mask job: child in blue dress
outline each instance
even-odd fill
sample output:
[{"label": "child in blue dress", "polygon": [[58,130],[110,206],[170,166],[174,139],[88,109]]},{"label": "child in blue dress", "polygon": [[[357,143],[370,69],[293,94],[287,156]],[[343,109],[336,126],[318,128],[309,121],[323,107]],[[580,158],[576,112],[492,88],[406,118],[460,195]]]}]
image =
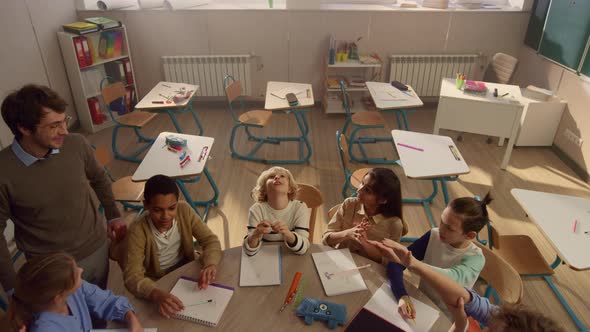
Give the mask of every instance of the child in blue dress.
[{"label": "child in blue dress", "polygon": [[120,296],[116,296],[110,291],[101,289],[95,285],[80,279],[83,269],[78,267],[73,257],[64,253],[55,253],[48,255],[35,257],[28,260],[18,272],[15,289],[10,301],[8,316],[12,330],[19,331],[25,326],[28,332],[81,331],[88,332],[93,328],[91,316],[104,320],[126,321],[130,331],[137,332],[144,331],[127,298]]}]

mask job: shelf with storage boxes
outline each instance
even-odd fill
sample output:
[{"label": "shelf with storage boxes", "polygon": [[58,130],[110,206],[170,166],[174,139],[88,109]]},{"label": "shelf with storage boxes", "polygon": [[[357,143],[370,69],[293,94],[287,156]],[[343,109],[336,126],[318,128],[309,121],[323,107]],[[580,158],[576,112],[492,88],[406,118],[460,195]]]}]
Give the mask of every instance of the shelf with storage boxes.
[{"label": "shelf with storage boxes", "polygon": [[358,60],[349,60],[345,62],[336,62],[333,64],[329,64],[326,58],[324,85],[324,93],[322,102],[325,113],[346,113],[342,101],[342,95],[340,87],[340,81],[344,80],[351,103],[351,111],[355,112],[374,109],[371,98],[365,85],[365,81],[381,81],[381,63],[362,63]]},{"label": "shelf with storage boxes", "polygon": [[120,81],[126,85],[127,93],[123,101],[114,101],[111,107],[115,118],[132,111],[137,101],[135,80],[125,25],[118,27],[79,35],[74,33],[64,32],[58,32],[58,38],[67,72],[80,124],[85,131],[93,133],[114,125],[107,108],[102,99],[100,85],[101,81],[108,76],[113,79],[110,83]]}]

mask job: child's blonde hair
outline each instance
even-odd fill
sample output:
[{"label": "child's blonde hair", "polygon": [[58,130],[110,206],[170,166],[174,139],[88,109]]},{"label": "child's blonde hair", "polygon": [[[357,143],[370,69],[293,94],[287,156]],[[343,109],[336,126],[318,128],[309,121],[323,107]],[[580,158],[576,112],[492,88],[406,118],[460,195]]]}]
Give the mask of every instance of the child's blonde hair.
[{"label": "child's blonde hair", "polygon": [[256,185],[253,189],[251,194],[253,199],[257,202],[266,202],[268,199],[265,185],[267,180],[277,174],[286,174],[289,181],[289,189],[288,196],[289,200],[293,200],[295,198],[298,185],[294,178],[292,174],[288,169],[281,167],[276,166],[262,172],[258,178]]},{"label": "child's blonde hair", "polygon": [[24,325],[28,327],[32,322],[36,313],[40,311],[52,301],[55,296],[72,289],[76,285],[75,265],[75,261],[73,257],[64,253],[55,253],[49,255],[39,256],[29,259],[21,268],[18,272],[14,292],[10,300],[8,315],[10,322],[10,327],[13,331],[17,331]]}]

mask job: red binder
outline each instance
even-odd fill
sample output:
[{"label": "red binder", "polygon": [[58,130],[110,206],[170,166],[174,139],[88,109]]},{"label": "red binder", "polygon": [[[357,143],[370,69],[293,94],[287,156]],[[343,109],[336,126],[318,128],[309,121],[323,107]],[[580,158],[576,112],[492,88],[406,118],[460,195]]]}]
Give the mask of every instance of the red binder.
[{"label": "red binder", "polygon": [[134,82],[131,68],[131,64],[129,58],[125,58],[123,59],[122,59],[124,67],[125,75],[127,84],[129,85],[134,84]]},{"label": "red binder", "polygon": [[133,93],[133,89],[129,87],[126,88],[125,103],[126,109],[125,113],[128,113],[132,111],[132,103]]},{"label": "red binder", "polygon": [[100,104],[97,98],[96,97],[92,97],[87,100],[89,109],[93,124],[98,125],[102,124],[104,120],[101,110]]},{"label": "red binder", "polygon": [[73,39],[75,52],[78,60],[79,66],[81,68],[88,66],[88,65],[86,61],[86,56],[84,52],[82,43],[81,38],[82,37],[77,37]]},{"label": "red binder", "polygon": [[79,37],[81,40],[83,50],[85,58],[86,63],[87,65],[91,65],[92,63],[92,58],[86,37]]}]

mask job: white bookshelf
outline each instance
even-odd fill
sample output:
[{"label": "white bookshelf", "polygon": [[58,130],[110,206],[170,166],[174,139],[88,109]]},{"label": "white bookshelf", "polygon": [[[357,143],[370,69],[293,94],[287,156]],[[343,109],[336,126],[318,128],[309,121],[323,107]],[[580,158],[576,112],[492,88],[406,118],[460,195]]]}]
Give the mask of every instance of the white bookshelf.
[{"label": "white bookshelf", "polygon": [[[367,81],[381,81],[381,63],[375,64],[365,64],[361,63],[357,60],[349,60],[345,62],[337,62],[334,64],[328,64],[327,58],[325,61],[324,84],[324,91],[322,101],[324,112],[328,114],[343,114],[346,112],[342,105],[341,92],[340,88],[329,88],[327,82],[328,78],[342,77],[349,80],[353,78],[358,78]],[[347,91],[352,98],[351,110],[353,113],[366,110],[366,108],[362,101],[362,97],[370,97],[367,87],[354,87],[348,86]]]},{"label": "white bookshelf", "polygon": [[[70,86],[81,127],[86,131],[90,133],[94,133],[106,128],[113,126],[114,124],[102,99],[100,91],[100,80],[106,77],[105,64],[128,58],[131,65],[131,73],[134,84],[124,84],[128,87],[133,87],[137,101],[137,91],[136,80],[133,67],[125,25],[121,27],[98,31],[81,35],[91,40],[94,47],[95,52],[98,52],[100,35],[102,31],[122,30],[122,50],[120,56],[109,58],[102,58],[97,54],[95,62],[88,66],[80,68],[74,45],[74,38],[81,36],[76,34],[61,31],[57,33],[60,46],[70,85]],[[106,120],[101,124],[94,124],[90,112],[88,105],[88,98],[95,97],[98,99],[101,106],[102,113],[106,115]],[[115,112],[115,117],[118,117]]]}]

